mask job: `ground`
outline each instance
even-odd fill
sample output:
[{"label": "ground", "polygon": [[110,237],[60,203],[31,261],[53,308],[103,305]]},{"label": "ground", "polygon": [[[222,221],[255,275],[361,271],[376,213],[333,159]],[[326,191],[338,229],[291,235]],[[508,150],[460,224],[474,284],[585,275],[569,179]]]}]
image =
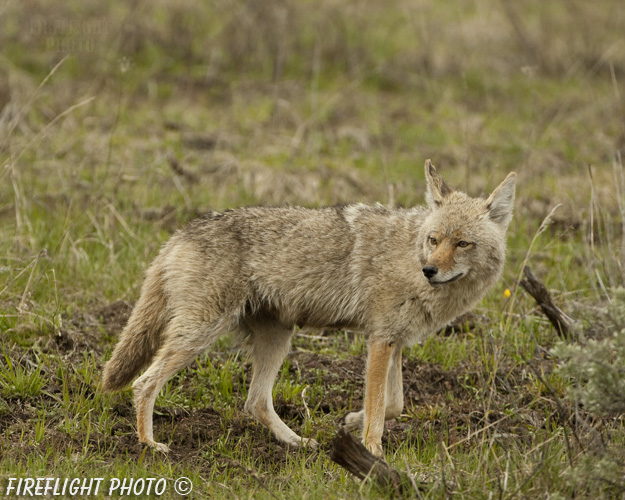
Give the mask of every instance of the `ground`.
[{"label": "ground", "polygon": [[8,3],[0,12],[0,164],[0,490],[11,477],[166,477],[170,486],[164,496],[177,497],[171,487],[178,476],[190,477],[197,497],[238,498],[376,498],[385,493],[369,482],[360,483],[329,460],[329,446],[343,415],[361,406],[366,339],[359,332],[299,330],[274,390],[277,412],[295,431],[322,443],[318,451],[288,449],[242,412],[250,375],[245,356],[229,336],[171,380],[156,401],[155,434],[172,449],[166,457],[137,443],[131,390],[109,395],[98,390],[102,369],[138,296],[145,269],[175,229],[205,211],[248,205],[322,205],[358,202],[410,207],[424,202],[424,159],[431,158],[449,185],[475,196],[486,195],[512,170],[518,173],[517,198],[503,277],[469,318],[404,352],[405,410],[399,418],[388,422],[383,443],[391,466],[414,475],[423,498],[585,498],[611,498],[623,494],[624,431],[620,415],[593,413],[572,395],[580,381],[563,374],[552,348],[562,341],[518,283],[524,265],[529,264],[573,322],[582,347],[590,339],[609,338],[613,332],[605,306],[625,282],[623,261],[625,116],[625,12],[609,1],[470,0],[457,5],[440,2],[269,1],[258,4],[243,1],[122,3],[71,0],[59,6],[33,0]]}]

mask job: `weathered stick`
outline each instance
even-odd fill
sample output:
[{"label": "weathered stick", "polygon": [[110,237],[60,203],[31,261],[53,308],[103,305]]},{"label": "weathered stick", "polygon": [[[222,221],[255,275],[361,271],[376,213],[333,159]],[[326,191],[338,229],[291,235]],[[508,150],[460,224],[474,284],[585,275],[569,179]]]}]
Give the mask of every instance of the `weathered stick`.
[{"label": "weathered stick", "polygon": [[344,428],[340,427],[332,443],[332,450],[330,459],[360,479],[369,477],[381,486],[390,490],[396,497],[401,498],[411,492],[414,496],[414,489],[409,478],[405,477],[391,467],[383,460],[373,455],[351,434],[347,432]]},{"label": "weathered stick", "polygon": [[525,266],[523,271],[524,277],[519,283],[522,288],[533,297],[542,311],[552,324],[560,336],[568,339],[577,337],[571,330],[569,320],[563,311],[558,308],[553,301],[550,294],[544,284],[534,275],[529,267]]}]

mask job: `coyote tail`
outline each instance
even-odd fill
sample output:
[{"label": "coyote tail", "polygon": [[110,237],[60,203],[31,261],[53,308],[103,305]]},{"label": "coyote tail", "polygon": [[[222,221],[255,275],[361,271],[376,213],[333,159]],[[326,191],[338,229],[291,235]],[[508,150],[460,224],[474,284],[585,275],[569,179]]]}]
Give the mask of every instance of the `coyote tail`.
[{"label": "coyote tail", "polygon": [[136,375],[148,364],[162,343],[162,333],[169,320],[167,309],[167,300],[162,287],[162,283],[158,272],[152,267],[148,272],[139,298],[114,350],[113,354],[104,369],[102,388],[105,392],[119,390],[131,382]]}]

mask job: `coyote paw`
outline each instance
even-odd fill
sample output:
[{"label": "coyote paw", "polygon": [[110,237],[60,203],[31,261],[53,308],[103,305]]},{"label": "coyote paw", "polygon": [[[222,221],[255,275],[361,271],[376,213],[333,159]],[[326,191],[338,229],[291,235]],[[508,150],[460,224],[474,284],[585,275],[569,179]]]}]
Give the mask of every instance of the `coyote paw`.
[{"label": "coyote paw", "polygon": [[315,439],[309,438],[302,438],[301,441],[301,445],[299,445],[303,448],[306,448],[314,451],[318,449],[319,445],[319,444]]},{"label": "coyote paw", "polygon": [[167,445],[153,441],[144,441],[146,442],[142,442],[147,446],[165,454],[169,453],[169,448]]},{"label": "coyote paw", "polygon": [[311,438],[302,438],[297,435],[288,439],[280,439],[289,446],[306,449],[315,450],[317,449],[319,445],[317,441]]},{"label": "coyote paw", "polygon": [[364,411],[360,410],[362,411],[348,413],[344,418],[342,424],[344,429],[348,432],[361,429],[363,424],[364,415]]},{"label": "coyote paw", "polygon": [[369,452],[370,452],[375,456],[383,460],[385,459],[383,448],[381,444],[382,443],[363,443]]}]

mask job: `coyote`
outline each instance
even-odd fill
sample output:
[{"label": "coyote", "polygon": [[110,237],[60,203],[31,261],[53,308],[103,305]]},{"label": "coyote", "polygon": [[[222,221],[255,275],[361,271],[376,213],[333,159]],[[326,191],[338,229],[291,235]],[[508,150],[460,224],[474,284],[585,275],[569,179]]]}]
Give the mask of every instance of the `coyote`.
[{"label": "coyote", "polygon": [[501,275],[505,257],[505,234],[512,217],[516,174],[511,172],[486,200],[472,197],[449,188],[429,159],[425,164],[427,207],[388,209],[381,205],[354,204],[317,209],[252,207],[208,213],[179,229],[163,247],[147,271],[140,296],[103,375],[103,389],[110,391],[124,388],[146,365],[150,367],[133,383],[139,441],[166,453],[169,447],[154,440],[152,415],[155,399],[166,381],[227,332],[237,331],[248,345],[252,363],[252,375],[245,410],[272,431],[278,440],[293,446],[317,446],[313,439],[301,438],[280,419],[273,408],[272,386],[289,348],[295,325],[359,329],[368,334],[364,408],[345,417],[344,425],[348,430],[361,429],[363,444],[377,456],[384,457],[381,441],[385,420],[399,416],[403,408],[401,361],[403,347],[422,340],[474,306]]}]

